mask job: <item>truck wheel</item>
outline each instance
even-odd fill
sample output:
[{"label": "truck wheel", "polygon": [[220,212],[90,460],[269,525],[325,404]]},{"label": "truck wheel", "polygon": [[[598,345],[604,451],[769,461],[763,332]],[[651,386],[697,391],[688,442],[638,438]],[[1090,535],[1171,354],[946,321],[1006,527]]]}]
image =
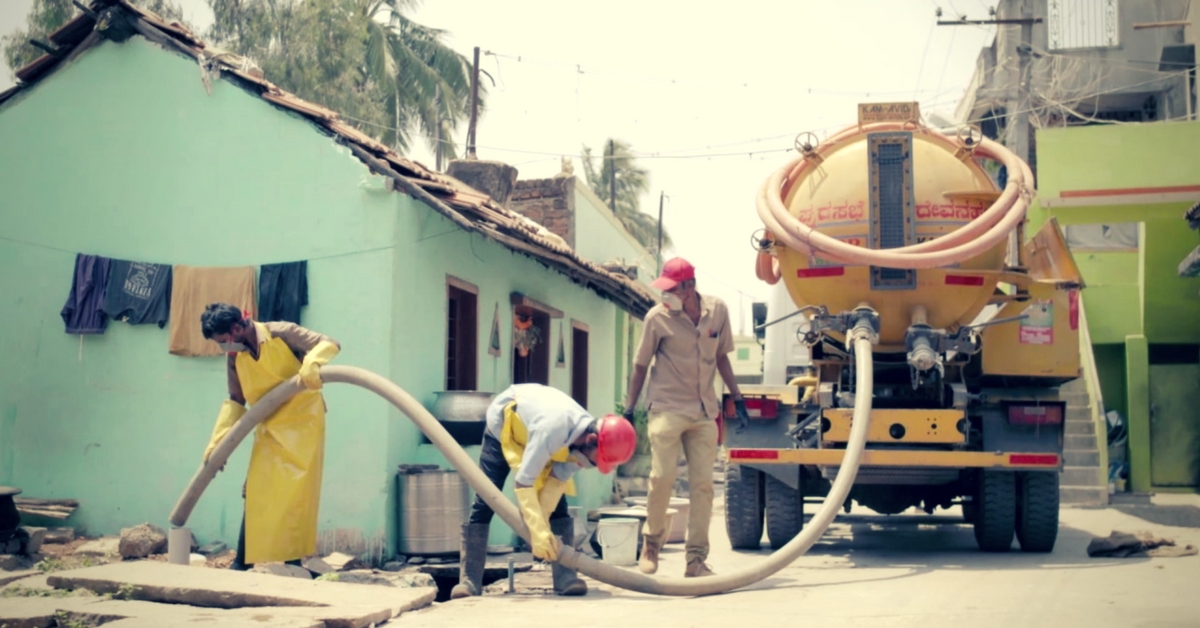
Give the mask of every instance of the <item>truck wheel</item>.
[{"label": "truck wheel", "polygon": [[986,552],[1009,552],[1014,534],[1016,515],[1016,500],[1015,473],[983,470],[980,475],[976,500],[978,504],[974,526],[974,532],[979,548]]},{"label": "truck wheel", "polygon": [[1018,503],[1016,527],[1016,536],[1023,552],[1051,552],[1055,544],[1059,525],[1059,474],[1055,472],[1026,472],[1018,475]]},{"label": "truck wheel", "polygon": [[772,549],[778,549],[790,541],[799,533],[803,525],[803,491],[789,487],[786,483],[764,473],[766,505],[765,509],[767,534]]},{"label": "truck wheel", "polygon": [[727,533],[733,549],[759,549],[763,533],[764,510],[763,489],[763,475],[760,471],[740,465],[731,465],[726,468],[725,485],[725,516]]}]

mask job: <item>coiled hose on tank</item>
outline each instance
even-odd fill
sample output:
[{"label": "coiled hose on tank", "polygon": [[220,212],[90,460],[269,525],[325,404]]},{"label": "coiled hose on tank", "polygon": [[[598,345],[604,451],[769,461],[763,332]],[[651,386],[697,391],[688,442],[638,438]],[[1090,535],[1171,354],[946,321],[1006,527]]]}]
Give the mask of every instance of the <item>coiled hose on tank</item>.
[{"label": "coiled hose on tank", "polygon": [[[820,152],[828,152],[846,139],[864,132],[908,130],[921,133],[923,137],[952,151],[963,148],[944,135],[902,123],[879,123],[850,128],[835,135],[825,142],[823,151],[801,155],[773,173],[761,186],[756,199],[757,211],[768,232],[789,248],[806,253],[816,253],[829,260],[852,265],[868,265],[905,269],[932,268],[954,264],[977,256],[1006,239],[1024,218],[1032,198],[1034,183],[1033,175],[1027,163],[1003,145],[986,138],[980,139],[973,153],[1003,163],[1008,174],[1006,187],[994,203],[977,218],[950,233],[919,244],[890,249],[869,249],[848,244],[820,232],[792,215],[782,200],[802,175],[818,166]],[[761,280],[777,276],[757,268]]]},{"label": "coiled hose on tank", "polygon": [[[603,583],[642,593],[681,596],[707,595],[729,591],[755,583],[781,570],[807,551],[823,534],[844,502],[856,477],[869,426],[873,384],[871,332],[868,326],[854,329],[851,335],[856,357],[856,399],[851,432],[842,466],[821,509],[795,538],[758,564],[740,571],[703,578],[655,577],[603,563],[564,545],[557,561]],[[320,370],[324,383],[348,383],[370,390],[385,399],[410,418],[458,471],[463,478],[506,524],[528,541],[528,532],[517,508],[487,478],[472,458],[453,439],[445,429],[416,399],[392,382],[376,374],[357,367],[329,365]],[[271,390],[239,420],[213,452],[208,463],[199,469],[178,501],[169,518],[174,527],[184,526],[203,491],[236,448],[255,426],[302,389],[296,377]],[[187,551],[177,552],[186,559]],[[172,543],[178,535],[170,535]]]}]

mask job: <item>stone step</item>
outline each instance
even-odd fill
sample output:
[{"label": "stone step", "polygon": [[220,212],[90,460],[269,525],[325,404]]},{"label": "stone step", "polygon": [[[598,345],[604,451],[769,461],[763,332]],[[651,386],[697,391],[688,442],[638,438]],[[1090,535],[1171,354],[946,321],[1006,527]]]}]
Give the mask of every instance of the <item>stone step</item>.
[{"label": "stone step", "polygon": [[1064,459],[1064,465],[1074,467],[1074,466],[1083,467],[1098,467],[1100,463],[1100,457],[1099,452],[1094,449],[1090,450],[1084,450],[1068,449],[1063,451]]},{"label": "stone step", "polygon": [[1080,435],[1095,434],[1095,429],[1094,424],[1089,421],[1067,421],[1064,426],[1064,433],[1067,435]]},{"label": "stone step", "polygon": [[1068,407],[1079,407],[1086,408],[1090,407],[1090,397],[1087,393],[1073,392],[1060,392],[1059,395],[1060,400],[1067,402]]},{"label": "stone step", "polygon": [[1087,383],[1085,378],[1081,377],[1064,384],[1059,388],[1060,394],[1066,392],[1078,392],[1087,393]]},{"label": "stone step", "polygon": [[1081,434],[1066,434],[1064,440],[1064,448],[1067,450],[1097,450],[1094,430],[1085,435]]},{"label": "stone step", "polygon": [[1106,484],[1101,482],[1102,477],[1098,466],[1064,466],[1060,479],[1060,486],[1085,487],[1099,487],[1106,488]]},{"label": "stone step", "polygon": [[1107,487],[1060,486],[1060,503],[1065,504],[1096,505],[1108,504],[1108,496]]},{"label": "stone step", "polygon": [[1090,408],[1084,407],[1068,407],[1065,419],[1068,421],[1079,420],[1090,422],[1092,422],[1092,416]]}]

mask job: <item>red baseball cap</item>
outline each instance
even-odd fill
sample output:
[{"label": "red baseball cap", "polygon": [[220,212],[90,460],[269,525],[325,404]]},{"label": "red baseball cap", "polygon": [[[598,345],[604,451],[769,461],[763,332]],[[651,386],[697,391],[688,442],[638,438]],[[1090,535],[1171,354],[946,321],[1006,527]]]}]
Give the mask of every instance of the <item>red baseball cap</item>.
[{"label": "red baseball cap", "polygon": [[659,290],[670,290],[683,281],[694,279],[694,267],[685,259],[678,257],[666,262],[663,267],[660,276],[650,284],[652,288]]}]

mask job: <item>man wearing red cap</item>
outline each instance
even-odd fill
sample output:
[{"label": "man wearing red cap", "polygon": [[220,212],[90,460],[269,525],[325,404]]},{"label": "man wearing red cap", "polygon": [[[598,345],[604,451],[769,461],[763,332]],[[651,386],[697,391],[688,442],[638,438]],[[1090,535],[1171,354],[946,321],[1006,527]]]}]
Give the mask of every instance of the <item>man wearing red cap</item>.
[{"label": "man wearing red cap", "polygon": [[690,504],[686,545],[686,577],[708,576],[714,574],[705,563],[709,548],[708,534],[713,500],[713,470],[718,442],[717,420],[721,408],[713,384],[718,371],[734,399],[740,421],[746,422],[748,416],[727,355],[734,349],[727,307],[719,298],[697,294],[693,266],[681,257],[669,260],[651,286],[663,292],[663,302],[647,313],[625,404],[626,416],[630,421],[646,375],[650,371],[648,436],[651,444],[652,458],[643,549],[638,568],[645,573],[655,573],[665,534],[666,513],[677,472],[678,456],[681,446],[687,460]]}]

